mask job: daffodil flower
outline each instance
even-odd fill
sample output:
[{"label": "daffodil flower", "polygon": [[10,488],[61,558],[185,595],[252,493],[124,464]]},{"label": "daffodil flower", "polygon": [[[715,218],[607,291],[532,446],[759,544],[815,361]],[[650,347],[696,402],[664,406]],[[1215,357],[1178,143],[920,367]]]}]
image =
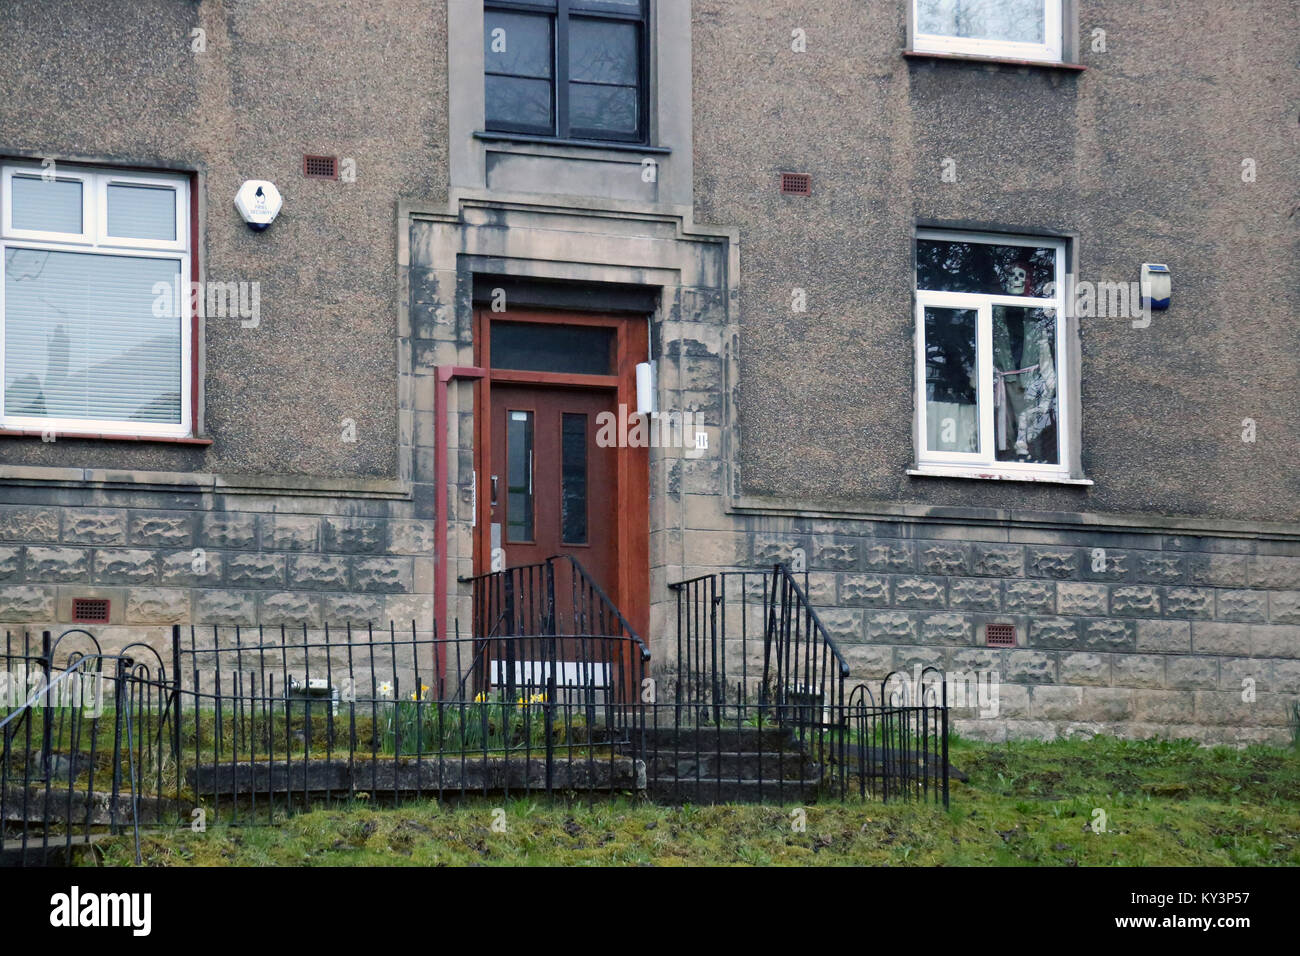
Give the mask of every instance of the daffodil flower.
[{"label": "daffodil flower", "polygon": [[393,694],[393,686],[391,682],[384,681],[378,686],[378,692],[381,697],[385,699],[391,698]]}]

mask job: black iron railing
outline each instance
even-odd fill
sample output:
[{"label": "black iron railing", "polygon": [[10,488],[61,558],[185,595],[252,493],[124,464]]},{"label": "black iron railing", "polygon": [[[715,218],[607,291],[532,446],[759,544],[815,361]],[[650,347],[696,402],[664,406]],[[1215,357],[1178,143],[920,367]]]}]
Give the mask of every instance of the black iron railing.
[{"label": "black iron railing", "polygon": [[676,597],[675,701],[681,705],[705,709],[718,721],[736,689],[735,704],[744,707],[754,702],[773,707],[778,719],[782,708],[789,709],[789,721],[800,724],[812,705],[842,706],[850,667],[808,600],[805,588],[784,564],[776,564],[772,570],[721,572],[669,584]]},{"label": "black iron railing", "polygon": [[704,576],[673,586],[678,606],[677,659],[652,676],[648,647],[576,560],[558,559],[470,579],[475,608],[470,633],[445,636],[411,625],[306,628],[173,627],[169,649],[134,644],[110,655],[82,628],[37,640],[7,633],[0,673],[0,821],[6,854],[37,864],[105,833],[148,827],[274,823],[284,814],[323,802],[539,794],[569,797],[628,791],[675,802],[947,799],[947,693],[940,674],[926,671],[913,691],[896,674],[875,694],[863,685],[844,697],[848,668],[795,576],[785,568]]},{"label": "black iron railing", "polygon": [[44,631],[38,649],[6,632],[0,676],[0,858],[25,863],[66,862],[74,844],[86,844],[99,832],[115,833],[129,826],[135,834],[138,857],[139,825],[173,819],[177,810],[167,785],[169,758],[175,758],[178,721],[175,687],[156,650],[144,644],[129,644],[116,654],[105,654],[89,631],[74,629],[55,639]]},{"label": "black iron railing", "polygon": [[[849,665],[808,599],[806,583],[780,563],[769,571],[730,571],[700,576],[668,585],[676,598],[676,658],[666,670],[674,682],[668,738],[677,749],[669,762],[652,753],[646,757],[653,789],[658,768],[673,767],[673,789],[709,799],[748,792],[760,799],[782,800],[797,793],[896,799],[947,797],[947,701],[929,697],[916,701],[896,693],[897,675],[892,675],[891,696],[878,702],[864,684],[848,692]],[[660,739],[666,713],[655,707],[651,712],[652,739]]]}]

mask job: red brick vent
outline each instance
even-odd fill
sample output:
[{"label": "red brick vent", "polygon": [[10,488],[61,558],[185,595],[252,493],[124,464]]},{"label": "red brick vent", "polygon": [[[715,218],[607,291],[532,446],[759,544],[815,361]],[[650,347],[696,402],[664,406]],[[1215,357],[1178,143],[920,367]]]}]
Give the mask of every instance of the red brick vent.
[{"label": "red brick vent", "polygon": [[811,195],[811,174],[793,173],[781,173],[781,190],[782,194],[799,195]]},{"label": "red brick vent", "polygon": [[1016,647],[1016,633],[1015,626],[1011,624],[1003,624],[991,623],[986,625],[986,642],[989,647]]},{"label": "red brick vent", "polygon": [[303,155],[303,172],[305,177],[338,180],[338,162],[336,157],[317,155]]},{"label": "red brick vent", "polygon": [[110,603],[109,599],[89,598],[75,598],[73,602],[72,619],[74,623],[108,623],[110,619]]}]

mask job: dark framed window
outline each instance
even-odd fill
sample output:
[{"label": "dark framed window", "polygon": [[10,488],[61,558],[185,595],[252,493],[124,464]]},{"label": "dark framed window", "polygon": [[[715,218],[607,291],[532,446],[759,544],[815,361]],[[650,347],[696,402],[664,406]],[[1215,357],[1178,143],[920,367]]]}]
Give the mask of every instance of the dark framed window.
[{"label": "dark framed window", "polygon": [[488,130],[600,141],[644,142],[646,137],[647,87],[647,0],[487,0],[484,15],[485,125]]}]

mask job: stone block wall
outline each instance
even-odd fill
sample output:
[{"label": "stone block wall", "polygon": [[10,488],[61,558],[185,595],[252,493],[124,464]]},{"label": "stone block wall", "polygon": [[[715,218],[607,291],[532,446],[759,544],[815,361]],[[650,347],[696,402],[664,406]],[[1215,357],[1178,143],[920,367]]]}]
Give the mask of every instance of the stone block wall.
[{"label": "stone block wall", "polygon": [[[73,598],[107,598],[110,602],[110,623],[90,628],[110,648],[143,639],[165,649],[172,623],[310,628],[377,625],[417,621],[419,630],[427,633],[432,619],[434,521],[411,517],[411,502],[338,497],[178,495],[155,492],[108,492],[17,489],[0,487],[0,631],[38,636],[46,628],[57,634],[71,627]],[[14,504],[20,495],[36,500]]]},{"label": "stone block wall", "polygon": [[[997,672],[999,685],[998,713],[980,716],[971,707],[954,714],[959,733],[986,740],[1102,733],[1131,737],[1186,737],[1213,743],[1288,742],[1290,707],[1300,699],[1300,546],[1290,541],[1139,532],[1110,533],[1080,529],[733,515],[734,526],[742,529],[731,566],[757,568],[805,556],[809,598],[852,668],[850,683],[878,683],[889,673],[934,665],[948,672]],[[988,647],[984,626],[995,622],[1015,625],[1016,647]],[[689,567],[685,577],[715,569]]]}]

